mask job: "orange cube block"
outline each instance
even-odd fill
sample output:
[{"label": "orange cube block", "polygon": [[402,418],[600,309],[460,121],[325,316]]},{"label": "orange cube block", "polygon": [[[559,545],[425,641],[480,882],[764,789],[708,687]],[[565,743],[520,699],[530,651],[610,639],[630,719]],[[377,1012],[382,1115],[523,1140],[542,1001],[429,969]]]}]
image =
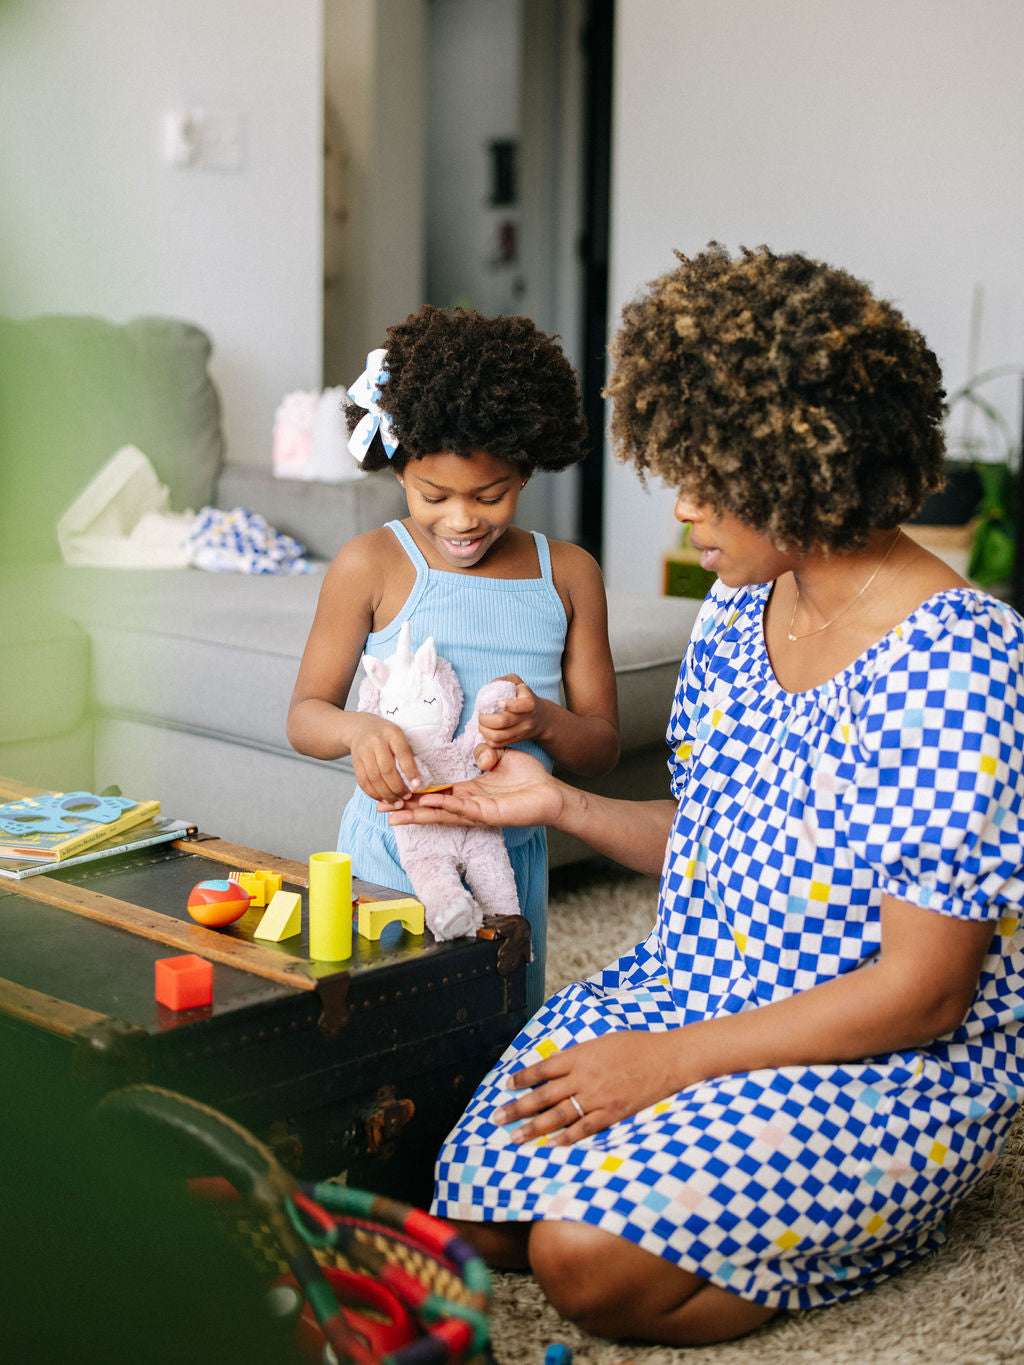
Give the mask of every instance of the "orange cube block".
[{"label": "orange cube block", "polygon": [[181,1011],[212,1004],[213,967],[210,962],[193,953],[155,960],[155,997],[157,1002],[174,1011]]}]

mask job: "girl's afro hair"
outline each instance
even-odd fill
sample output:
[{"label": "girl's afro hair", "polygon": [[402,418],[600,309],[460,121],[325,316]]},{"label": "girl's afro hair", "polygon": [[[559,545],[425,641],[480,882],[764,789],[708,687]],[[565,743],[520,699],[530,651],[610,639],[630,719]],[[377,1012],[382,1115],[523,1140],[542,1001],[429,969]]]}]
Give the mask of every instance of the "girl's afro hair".
[{"label": "girl's afro hair", "polygon": [[[508,315],[488,318],[468,309],[427,306],[387,330],[385,365],[389,376],[381,391],[380,406],[390,415],[400,446],[390,462],[376,434],[363,462],[363,469],[403,468],[410,459],[441,452],[469,455],[478,450],[508,462],[525,472],[563,469],[586,455],[586,433],[576,375],[555,339],[540,331],[528,317]],[[351,431],[365,411],[349,402],[345,412]]]}]

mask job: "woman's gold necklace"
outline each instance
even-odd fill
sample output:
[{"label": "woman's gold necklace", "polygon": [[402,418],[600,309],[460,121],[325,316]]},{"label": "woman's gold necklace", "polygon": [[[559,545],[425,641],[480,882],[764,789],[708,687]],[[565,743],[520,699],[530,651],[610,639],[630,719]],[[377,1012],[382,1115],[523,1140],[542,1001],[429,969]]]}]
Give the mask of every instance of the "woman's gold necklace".
[{"label": "woman's gold necklace", "polygon": [[796,585],[796,595],[787,630],[788,641],[796,642],[821,633],[827,629],[857,602],[871,586],[892,553],[901,535],[901,530],[897,529],[896,533],[885,554],[867,580],[855,595],[831,618],[823,625],[812,630],[801,634],[794,634],[792,628],[801,598],[799,584]]}]

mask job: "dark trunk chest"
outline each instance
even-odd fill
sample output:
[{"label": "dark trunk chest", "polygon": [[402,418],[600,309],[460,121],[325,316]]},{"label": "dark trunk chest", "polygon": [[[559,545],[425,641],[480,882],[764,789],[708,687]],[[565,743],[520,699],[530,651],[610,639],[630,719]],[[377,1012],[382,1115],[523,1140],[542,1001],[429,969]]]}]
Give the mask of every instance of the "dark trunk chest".
[{"label": "dark trunk chest", "polygon": [[[49,1149],[57,1122],[69,1132],[102,1092],[142,1079],[176,1089],[222,1109],[268,1141],[289,1169],[307,1178],[342,1177],[348,1183],[422,1204],[429,1201],[433,1157],[477,1084],[525,1021],[525,923],[493,921],[487,937],[441,944],[390,925],[379,943],[353,937],[353,957],[342,965],[309,963],[307,934],[282,944],[254,945],[250,937],[256,911],[228,930],[212,931],[193,925],[184,908],[190,888],[200,880],[227,875],[223,852],[212,858],[213,841],[171,845],[0,886],[0,1062],[10,1078],[4,1089],[30,1143],[37,1126],[41,1151]],[[184,951],[212,954],[237,944],[248,959],[214,961],[214,1004],[176,1015],[153,1000],[154,961]],[[157,935],[167,929],[175,945],[153,940],[132,921],[117,927],[38,898],[73,899],[81,893],[84,905],[123,906],[153,913]],[[261,855],[233,866],[290,866],[285,888],[304,891],[303,869]]]}]

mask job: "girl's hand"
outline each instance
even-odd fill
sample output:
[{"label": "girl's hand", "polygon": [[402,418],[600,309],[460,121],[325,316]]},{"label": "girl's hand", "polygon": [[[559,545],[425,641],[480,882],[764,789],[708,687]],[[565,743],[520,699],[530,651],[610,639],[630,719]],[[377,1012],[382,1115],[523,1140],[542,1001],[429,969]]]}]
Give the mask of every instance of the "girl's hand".
[{"label": "girl's hand", "polygon": [[398,726],[378,716],[360,712],[359,727],[349,747],[357,783],[366,794],[377,801],[390,802],[409,795],[422,779],[411,747],[405,734]]},{"label": "girl's hand", "polygon": [[[557,1132],[552,1145],[567,1145],[602,1130],[681,1089],[691,1081],[681,1075],[681,1029],[665,1033],[630,1032],[609,1034],[571,1046],[511,1075],[506,1084],[522,1093],[494,1112],[494,1121],[503,1124],[525,1119],[511,1137],[516,1144]],[[582,1119],[569,1097],[573,1095],[583,1112]]]},{"label": "girl's hand", "polygon": [[565,807],[568,788],[550,775],[541,763],[532,756],[515,751],[500,753],[498,765],[475,780],[455,784],[450,793],[430,793],[395,802],[382,802],[382,808],[388,811],[390,824],[428,824],[508,826],[557,825]]},{"label": "girl's hand", "polygon": [[545,711],[547,703],[536,695],[533,691],[518,675],[510,674],[496,681],[504,680],[516,684],[516,695],[506,703],[502,711],[478,716],[478,723],[481,737],[486,744],[494,748],[501,748],[525,740],[540,738],[545,725]]}]

